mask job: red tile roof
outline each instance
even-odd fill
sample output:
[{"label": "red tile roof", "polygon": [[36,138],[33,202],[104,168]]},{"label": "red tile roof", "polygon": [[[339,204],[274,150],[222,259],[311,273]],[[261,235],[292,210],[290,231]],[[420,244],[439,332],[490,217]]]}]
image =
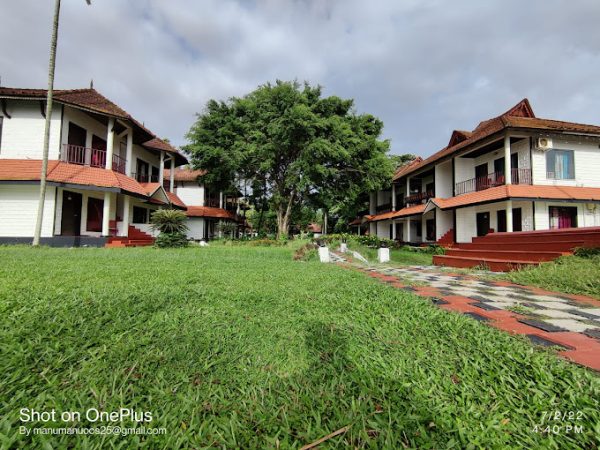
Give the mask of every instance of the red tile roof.
[{"label": "red tile roof", "polygon": [[445,199],[439,198],[430,199],[432,202],[441,209],[448,209],[475,204],[491,202],[512,198],[533,199],[566,200],[595,201],[600,201],[600,188],[565,186],[517,185],[504,185],[465,194]]},{"label": "red tile roof", "polygon": [[187,158],[183,155],[175,148],[167,142],[159,138],[156,137],[142,144],[142,146],[146,148],[155,150],[164,151],[168,153],[174,154],[176,158],[176,164],[178,165],[187,164]]},{"label": "red tile roof", "polygon": [[[187,169],[188,168],[183,169],[177,168],[175,171],[174,179],[177,181],[196,181],[199,176],[206,174],[206,170],[201,169],[197,170]],[[169,180],[170,174],[170,170],[165,168],[164,173],[164,178]]]},{"label": "red tile roof", "polygon": [[[48,162],[47,180],[50,182],[110,188],[117,188],[129,193],[140,195],[144,197],[148,195],[145,188],[140,185],[137,181],[120,173],[110,170],[89,167],[66,163],[60,161],[52,160]],[[42,160],[0,159],[0,181],[40,181]]]},{"label": "red tile roof", "polygon": [[418,205],[410,206],[397,211],[393,211],[376,215],[365,216],[366,220],[370,222],[374,222],[384,220],[393,219],[410,216],[422,214],[424,212],[426,205],[424,204],[420,204]]},{"label": "red tile roof", "polygon": [[413,160],[409,162],[398,168],[394,174],[393,179],[394,181],[400,178],[407,173],[411,171],[413,167],[415,167],[420,164],[423,160],[421,157],[418,157]]},{"label": "red tile roof", "polygon": [[187,207],[185,204],[175,193],[166,191],[168,192],[166,192],[168,198],[172,205],[176,206],[182,209],[187,209]]},{"label": "red tile roof", "polygon": [[458,131],[453,132],[449,145],[417,164],[412,165],[399,176],[395,175],[393,179],[397,180],[400,176],[405,176],[453,154],[494,134],[508,128],[529,129],[578,133],[600,135],[600,127],[591,125],[537,118],[534,114],[528,99],[524,99],[509,110],[497,117],[481,122],[472,132]]},{"label": "red tile roof", "polygon": [[202,206],[187,206],[186,216],[191,217],[198,217],[221,218],[233,220],[237,220],[235,214],[231,212],[221,208]]}]

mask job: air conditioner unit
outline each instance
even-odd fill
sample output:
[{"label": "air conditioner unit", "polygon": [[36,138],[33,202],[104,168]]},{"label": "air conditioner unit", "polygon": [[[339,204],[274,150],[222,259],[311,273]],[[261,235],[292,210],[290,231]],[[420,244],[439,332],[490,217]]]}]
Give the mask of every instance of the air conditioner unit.
[{"label": "air conditioner unit", "polygon": [[536,139],[536,149],[542,151],[546,151],[552,148],[553,144],[552,139],[544,137],[543,137]]}]

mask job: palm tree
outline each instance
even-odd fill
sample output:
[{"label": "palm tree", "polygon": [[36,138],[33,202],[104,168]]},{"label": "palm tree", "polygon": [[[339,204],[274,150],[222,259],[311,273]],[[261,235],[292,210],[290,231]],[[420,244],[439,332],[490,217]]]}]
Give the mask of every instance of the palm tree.
[{"label": "palm tree", "polygon": [[[45,122],[42,163],[40,183],[40,194],[34,236],[32,246],[38,246],[40,242],[41,231],[43,219],[44,207],[46,191],[46,182],[48,162],[49,147],[50,127],[52,111],[52,106],[55,66],[60,8],[61,0],[55,0],[55,5],[51,43],[48,76],[48,85],[46,105]],[[86,0],[87,5],[91,5],[91,0]]]}]

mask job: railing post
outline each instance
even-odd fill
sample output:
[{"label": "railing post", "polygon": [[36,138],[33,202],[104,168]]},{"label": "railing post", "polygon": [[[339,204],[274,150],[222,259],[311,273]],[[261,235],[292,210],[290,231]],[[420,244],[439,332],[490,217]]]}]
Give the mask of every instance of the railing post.
[{"label": "railing post", "polygon": [[91,157],[92,149],[90,148],[79,148],[77,153],[83,153],[83,163],[86,167],[91,165]]}]

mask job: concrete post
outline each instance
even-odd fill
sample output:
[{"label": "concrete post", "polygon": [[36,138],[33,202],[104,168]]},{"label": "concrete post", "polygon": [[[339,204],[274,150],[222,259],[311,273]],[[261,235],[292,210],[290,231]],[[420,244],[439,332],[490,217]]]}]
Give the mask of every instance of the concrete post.
[{"label": "concrete post", "polygon": [[219,208],[222,209],[223,209],[223,193],[221,190],[219,193]]},{"label": "concrete post", "polygon": [[330,259],[328,247],[319,247],[318,251],[320,260],[320,262],[325,263],[329,263],[330,261]]},{"label": "concrete post", "polygon": [[162,150],[160,153],[159,173],[159,182],[162,187],[164,180],[164,153]]},{"label": "concrete post", "polygon": [[128,232],[130,221],[130,196],[126,195],[124,195],[123,212],[122,223],[122,227],[121,236],[125,236],[126,237],[128,236]]},{"label": "concrete post", "polygon": [[172,154],[170,164],[170,175],[169,192],[174,192],[174,187],[175,167],[175,158]]},{"label": "concrete post", "polygon": [[133,160],[132,162],[133,154],[133,130],[129,129],[126,140],[126,166],[125,171],[127,176],[131,176],[132,172],[132,168]]},{"label": "concrete post", "polygon": [[112,166],[114,150],[114,132],[113,130],[115,121],[114,118],[109,118],[108,123],[107,140],[106,161],[105,168],[112,171]]},{"label": "concrete post", "polygon": [[391,200],[392,206],[392,211],[396,211],[396,185],[394,182],[392,185],[392,190],[391,194],[392,198]]},{"label": "concrete post", "polygon": [[381,263],[385,263],[390,261],[390,249],[388,248],[379,248],[378,251],[378,262]]},{"label": "concrete post", "polygon": [[512,208],[513,210],[512,200],[508,200],[506,203],[506,226],[507,232],[513,232],[513,217]]},{"label": "concrete post", "polygon": [[391,222],[392,228],[392,239],[395,240],[396,240],[397,236],[396,235],[396,224],[392,219],[392,224]]},{"label": "concrete post", "polygon": [[[508,185],[512,184],[511,158],[510,137],[507,133],[504,140],[505,174],[505,184]],[[507,217],[508,219],[508,212]]]},{"label": "concrete post", "polygon": [[409,243],[411,242],[411,219],[409,218],[407,218],[406,226],[407,232],[407,238],[406,242]]},{"label": "concrete post", "polygon": [[105,192],[104,195],[103,213],[102,224],[102,236],[107,237],[110,235],[110,220],[111,202],[112,196],[110,192]]}]

